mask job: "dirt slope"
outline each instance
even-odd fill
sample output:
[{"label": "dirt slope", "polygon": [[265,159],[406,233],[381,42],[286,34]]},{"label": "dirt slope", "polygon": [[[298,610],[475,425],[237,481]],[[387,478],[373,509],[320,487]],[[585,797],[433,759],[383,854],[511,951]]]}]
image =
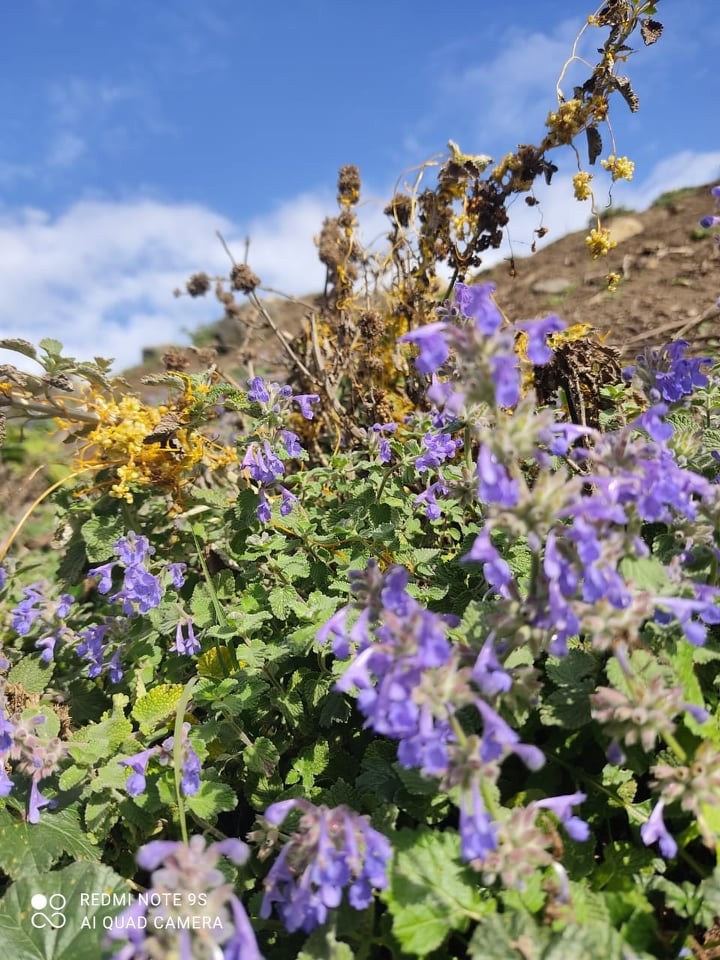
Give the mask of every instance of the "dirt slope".
[{"label": "dirt slope", "polygon": [[[646,345],[657,345],[680,335],[691,341],[695,350],[720,349],[720,310],[716,307],[720,289],[720,251],[710,232],[700,229],[699,220],[714,210],[714,201],[707,186],[664,195],[649,210],[610,218],[606,223],[618,245],[606,257],[592,261],[585,251],[584,232],[573,233],[539,251],[534,257],[516,261],[517,276],[511,278],[508,263],[498,265],[481,276],[497,282],[496,299],[508,316],[516,320],[556,312],[570,323],[589,322],[608,333],[608,341],[618,346],[626,356],[633,356]],[[615,293],[607,292],[604,277],[612,270],[623,278]]]},{"label": "dirt slope", "polygon": [[[646,345],[655,346],[681,335],[691,341],[693,352],[720,352],[720,310],[716,307],[720,289],[720,250],[710,231],[701,230],[699,220],[715,209],[709,186],[679,190],[662,196],[646,212],[609,216],[605,221],[618,245],[606,257],[593,261],[586,251],[585,230],[568,235],[527,258],[516,259],[514,274],[506,261],[480,274],[477,280],[497,282],[496,300],[508,317],[517,320],[557,313],[569,323],[589,322],[608,334],[608,342],[618,346],[626,359],[633,359]],[[220,349],[215,361],[226,372],[243,376],[259,372],[282,380],[286,366],[282,350],[253,307],[244,306],[239,319],[223,319],[196,332],[198,340],[210,349],[188,357],[190,370],[202,369],[214,357],[213,348]],[[298,334],[314,298],[311,294],[302,303],[273,298],[264,301],[276,324],[291,339]],[[142,375],[160,370],[163,348],[147,350],[147,362],[125,374],[134,386]],[[605,278],[611,270],[622,278],[616,292],[608,293]],[[212,294],[208,294],[208,310],[213,310]]]}]

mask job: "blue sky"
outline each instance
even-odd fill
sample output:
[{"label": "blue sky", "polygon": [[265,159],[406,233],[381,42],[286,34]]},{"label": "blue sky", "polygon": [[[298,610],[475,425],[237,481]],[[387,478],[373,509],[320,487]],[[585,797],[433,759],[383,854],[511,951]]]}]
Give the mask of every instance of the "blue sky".
[{"label": "blue sky", "polygon": [[[444,150],[450,137],[466,151],[500,156],[519,143],[539,140],[560,70],[591,7],[580,0],[519,1],[502,4],[463,0],[444,5],[426,0],[367,0],[362,5],[319,0],[268,3],[216,0],[26,0],[0,10],[0,333],[32,339],[54,334],[79,356],[116,355],[119,366],[136,361],[142,344],[182,340],[182,330],[216,318],[215,303],[173,299],[172,292],[195,269],[222,270],[226,264],[214,232],[220,228],[241,253],[243,237],[251,236],[250,261],[266,284],[299,294],[317,288],[323,278],[311,242],[324,216],[332,212],[336,169],[347,161],[359,164],[366,189],[362,218],[369,237],[382,230],[381,205],[405,170]],[[720,5],[714,0],[660,0],[657,16],[667,27],[660,43],[634,54],[627,68],[642,104],[634,117],[618,99],[613,116],[618,153],[636,161],[636,180],[615,192],[616,201],[642,209],[662,190],[720,179],[720,142],[714,117],[720,102]],[[588,210],[570,199],[571,154],[555,156],[561,172],[543,202],[549,241],[586,223]],[[511,224],[515,251],[521,254],[533,225],[524,208]],[[591,50],[605,33],[589,31],[583,50]]]}]

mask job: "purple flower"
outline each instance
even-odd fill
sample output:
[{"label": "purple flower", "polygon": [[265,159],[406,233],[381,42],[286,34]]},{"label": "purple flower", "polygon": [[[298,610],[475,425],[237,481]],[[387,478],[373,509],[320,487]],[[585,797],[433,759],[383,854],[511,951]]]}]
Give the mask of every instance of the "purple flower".
[{"label": "purple flower", "polygon": [[493,334],[502,326],[503,320],[502,315],[493,301],[492,296],[496,285],[493,283],[470,285],[459,283],[455,285],[455,301],[464,316],[475,320],[475,326],[482,333],[489,336]]},{"label": "purple flower", "polygon": [[[200,651],[201,646],[194,633],[192,619],[187,615],[180,618],[177,624],[176,631],[175,642],[171,649],[181,655],[194,655]],[[187,638],[183,634],[183,627],[187,628]]]},{"label": "purple flower", "polygon": [[174,563],[170,563],[165,567],[166,571],[170,576],[173,587],[177,590],[181,589],[185,582],[185,577],[184,575],[188,565],[183,562],[176,562]]},{"label": "purple flower", "polygon": [[462,438],[454,439],[446,433],[433,434],[429,433],[424,436],[423,441],[426,452],[415,459],[415,468],[421,473],[431,469],[436,469],[447,459],[452,458],[463,445]]},{"label": "purple flower", "polygon": [[448,324],[441,322],[433,322],[399,337],[400,342],[408,342],[418,346],[420,352],[414,363],[417,370],[423,374],[433,374],[445,363],[449,355],[449,347],[444,333],[449,329]]},{"label": "purple flower", "polygon": [[150,546],[148,538],[142,535],[138,536],[133,531],[129,531],[125,537],[119,538],[114,545],[115,551],[119,558],[126,567],[131,567],[135,565],[141,565],[151,556],[155,553],[155,548]]},{"label": "purple flower", "polygon": [[[233,917],[234,933],[223,945],[223,960],[262,960],[253,929],[243,905],[236,896],[232,895],[230,901]],[[215,844],[216,848],[222,844]]]},{"label": "purple flower", "polygon": [[278,485],[282,497],[280,511],[281,516],[288,516],[292,511],[295,505],[299,502],[298,498],[282,485]]},{"label": "purple flower", "polygon": [[[187,844],[180,841],[152,841],[141,848],[135,856],[140,868],[153,872],[147,899],[137,901],[115,919],[107,934],[109,941],[128,941],[115,955],[113,960],[146,960],[151,957],[174,956],[180,960],[217,955],[225,960],[262,960],[253,931],[243,906],[218,866],[219,856],[224,855],[239,865],[247,859],[249,850],[243,842],[233,839],[207,844],[203,836],[194,835]],[[202,916],[219,918],[221,925],[208,936],[205,927],[188,923],[188,919],[202,919]]]},{"label": "purple flower", "polygon": [[126,789],[130,797],[136,797],[142,794],[146,788],[146,774],[147,768],[150,758],[157,755],[160,748],[156,746],[136,754],[126,760],[120,760],[119,764],[133,771],[126,781]]},{"label": "purple flower", "polygon": [[711,357],[686,358],[684,354],[689,345],[686,340],[677,340],[659,349],[647,350],[638,358],[638,362],[633,371],[642,384],[646,395],[654,402],[662,400],[668,403],[674,403],[693,393],[695,389],[707,386],[708,378],[701,368],[712,363]]},{"label": "purple flower", "polygon": [[27,821],[31,824],[37,824],[40,820],[40,810],[45,807],[50,807],[55,806],[55,802],[41,794],[38,785],[38,778],[32,777],[28,804]]},{"label": "purple flower", "polygon": [[23,589],[24,600],[20,601],[11,614],[11,624],[13,629],[18,635],[23,636],[29,633],[35,620],[41,616],[46,601],[42,591],[43,584],[39,581]]},{"label": "purple flower", "polygon": [[[717,624],[720,620],[720,610],[708,593],[707,597],[696,599],[673,597],[655,597],[655,603],[660,607],[665,608],[679,623],[687,640],[694,646],[703,646],[706,640],[707,632],[705,624]],[[661,610],[656,610],[655,618],[656,622],[665,623],[669,621],[668,613]],[[693,614],[697,614],[702,622],[692,619]]]},{"label": "purple flower", "polygon": [[14,785],[12,780],[10,780],[6,771],[4,763],[0,763],[0,797],[8,796]]},{"label": "purple flower", "polygon": [[482,444],[479,449],[477,463],[478,487],[478,498],[487,503],[494,503],[506,508],[515,506],[519,499],[519,489],[518,482],[509,475],[507,469],[498,460],[486,444]]},{"label": "purple flower", "polygon": [[312,420],[314,416],[314,412],[312,409],[312,404],[319,403],[320,399],[319,395],[315,394],[309,394],[305,395],[297,395],[292,398],[298,404],[301,414],[305,419]]},{"label": "purple flower", "polygon": [[248,472],[252,479],[260,483],[271,483],[284,474],[285,469],[283,464],[271,448],[269,442],[265,440],[261,451],[259,444],[254,442],[249,445],[243,458],[242,465]]},{"label": "purple flower", "polygon": [[437,481],[429,486],[425,491],[417,496],[414,501],[414,506],[418,507],[421,505],[425,505],[425,516],[431,520],[437,520],[441,515],[441,509],[436,498],[438,495],[445,496],[448,492],[448,488],[443,481]]},{"label": "purple flower", "polygon": [[54,659],[56,642],[58,638],[55,633],[37,641],[35,644],[36,649],[40,649],[43,651],[40,656],[40,660],[46,663],[50,663]]},{"label": "purple flower", "polygon": [[123,587],[109,599],[121,602],[124,615],[131,617],[140,614],[146,613],[158,606],[162,600],[163,590],[160,580],[143,567],[141,563],[137,562],[125,568]]},{"label": "purple flower", "polygon": [[102,565],[88,570],[88,577],[93,577],[100,576],[100,581],[97,588],[101,594],[107,594],[112,588],[112,573],[117,563],[116,561],[110,561]]},{"label": "purple flower", "polygon": [[73,604],[74,600],[72,596],[68,594],[62,594],[57,602],[55,613],[55,616],[60,619],[66,618],[72,604]]},{"label": "purple flower", "polygon": [[483,573],[485,580],[503,596],[508,596],[506,588],[512,579],[512,574],[509,566],[491,542],[489,531],[485,527],[476,538],[470,551],[462,557],[462,562],[483,562]]},{"label": "purple flower", "polygon": [[106,668],[109,679],[111,683],[116,684],[120,682],[124,674],[121,663],[120,657],[121,653],[118,647],[113,653],[108,662]]},{"label": "purple flower", "polygon": [[[0,755],[5,755],[11,750],[13,745],[14,725],[5,715],[4,709],[0,708]],[[3,765],[0,762],[0,767]]]},{"label": "purple flower", "polygon": [[664,801],[659,801],[655,806],[649,818],[640,828],[641,839],[646,846],[650,846],[657,841],[663,857],[670,859],[676,856],[678,848],[676,842],[666,829],[663,818]]},{"label": "purple flower", "polygon": [[514,353],[509,355],[495,354],[490,359],[491,375],[495,388],[495,400],[498,406],[510,408],[515,406],[519,402],[521,381],[517,357]]},{"label": "purple flower", "polygon": [[87,675],[92,678],[99,676],[103,669],[105,653],[105,637],[109,629],[109,623],[86,627],[79,631],[81,642],[77,647],[77,654],[91,664]]},{"label": "purple flower", "polygon": [[475,704],[483,719],[483,732],[481,748],[481,758],[483,762],[488,763],[501,758],[507,754],[514,753],[532,770],[538,770],[544,765],[545,759],[543,753],[539,748],[521,743],[518,734],[500,717],[498,713],[482,700],[476,699]]},{"label": "purple flower", "polygon": [[[181,751],[181,787],[185,796],[194,795],[200,788],[200,782],[201,762],[188,737],[190,723],[185,723],[182,728]],[[175,736],[170,736],[165,739],[157,750],[159,763],[163,765],[174,763],[174,752]]]},{"label": "purple flower", "polygon": [[301,812],[301,818],[297,829],[283,848],[265,879],[265,891],[260,912],[262,918],[267,919],[275,906],[287,930],[310,932],[325,921],[329,910],[339,907],[344,887],[348,889],[348,901],[354,909],[365,909],[371,902],[373,888],[381,889],[387,886],[386,872],[391,850],[387,838],[371,827],[367,819],[342,806],[331,809],[323,806],[317,807],[302,798],[271,805],[265,813],[266,820],[278,826],[292,808]]},{"label": "purple flower", "polygon": [[643,429],[650,435],[652,439],[659,443],[663,443],[671,438],[674,433],[674,428],[672,424],[662,419],[668,411],[668,406],[664,403],[657,403],[649,408],[636,419],[635,424]]},{"label": "purple flower", "polygon": [[248,399],[251,401],[259,403],[269,403],[270,397],[264,381],[261,377],[258,376],[249,381],[250,387],[247,393]]},{"label": "purple flower", "polygon": [[184,754],[184,758],[181,770],[181,788],[184,796],[191,796],[197,793],[200,788],[200,781],[201,763],[198,756],[188,741]]},{"label": "purple flower", "polygon": [[300,443],[299,437],[292,431],[288,430],[281,430],[280,433],[281,440],[288,455],[290,457],[296,458],[301,456],[303,452],[303,448]]},{"label": "purple flower", "polygon": [[265,523],[269,522],[271,519],[271,508],[268,500],[263,490],[260,490],[258,506],[256,512],[257,517],[260,522]]},{"label": "purple flower", "polygon": [[534,802],[534,807],[551,810],[564,826],[569,836],[576,841],[585,841],[589,838],[590,830],[588,823],[572,814],[572,807],[582,803],[587,799],[587,795],[579,791],[573,794],[551,797]]},{"label": "purple flower", "polygon": [[349,654],[349,636],[347,630],[347,616],[349,608],[347,605],[342,607],[328,620],[318,629],[316,636],[317,641],[322,644],[326,644],[331,636],[333,637],[333,652],[341,659],[345,659]]},{"label": "purple flower", "polygon": [[496,697],[501,693],[508,692],[512,686],[512,679],[510,675],[503,667],[497,657],[493,637],[489,636],[485,641],[477,658],[472,670],[472,677],[484,697]]},{"label": "purple flower", "polygon": [[523,321],[516,324],[517,328],[526,332],[528,340],[527,345],[527,354],[529,361],[535,365],[543,365],[548,363],[552,358],[553,353],[546,343],[547,336],[565,329],[566,323],[556,315],[550,315],[543,319]]},{"label": "purple flower", "polygon": [[397,423],[389,423],[385,424],[375,423],[372,427],[372,431],[376,434],[378,442],[378,457],[381,463],[389,463],[392,458],[392,453],[390,445],[385,433],[394,433],[397,429]]},{"label": "purple flower", "polygon": [[480,794],[479,786],[476,778],[474,778],[469,791],[465,790],[461,793],[459,806],[460,814],[459,825],[461,840],[461,854],[464,860],[468,862],[475,860],[484,861],[498,846],[496,826],[484,807]]}]

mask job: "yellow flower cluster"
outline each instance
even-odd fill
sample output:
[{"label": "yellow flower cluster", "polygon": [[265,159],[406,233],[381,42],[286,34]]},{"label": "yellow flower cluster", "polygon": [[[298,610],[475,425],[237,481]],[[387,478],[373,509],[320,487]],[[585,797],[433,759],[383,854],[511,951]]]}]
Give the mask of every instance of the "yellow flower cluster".
[{"label": "yellow flower cluster", "polygon": [[577,200],[583,201],[592,196],[592,190],[589,183],[593,180],[592,174],[582,171],[573,176],[573,181],[574,195]]},{"label": "yellow flower cluster", "polygon": [[[79,466],[85,468],[114,470],[114,480],[109,490],[110,496],[133,503],[132,487],[152,485],[177,491],[183,478],[194,465],[203,460],[205,451],[203,438],[180,427],[173,436],[177,443],[164,445],[160,442],[146,442],[168,410],[165,406],[149,407],[136,397],[126,396],[117,401],[98,395],[88,404],[94,408],[100,422],[87,436],[79,457]],[[233,451],[223,451],[227,456],[219,457],[219,463],[228,463],[235,458]]]},{"label": "yellow flower cluster", "polygon": [[612,272],[607,275],[606,279],[607,283],[607,288],[609,292],[615,292],[621,280],[621,277],[618,273]]},{"label": "yellow flower cluster", "polygon": [[613,181],[624,179],[629,181],[633,178],[635,163],[626,157],[617,157],[613,154],[605,160],[601,160],[601,166],[611,173]]},{"label": "yellow flower cluster", "polygon": [[597,259],[598,257],[607,255],[610,249],[614,248],[618,244],[610,238],[610,232],[607,228],[591,229],[589,236],[585,237],[585,242],[593,259]]},{"label": "yellow flower cluster", "polygon": [[547,115],[546,126],[556,134],[559,143],[570,143],[574,137],[583,127],[587,118],[587,112],[581,100],[574,98],[560,105],[556,113],[552,111]]}]

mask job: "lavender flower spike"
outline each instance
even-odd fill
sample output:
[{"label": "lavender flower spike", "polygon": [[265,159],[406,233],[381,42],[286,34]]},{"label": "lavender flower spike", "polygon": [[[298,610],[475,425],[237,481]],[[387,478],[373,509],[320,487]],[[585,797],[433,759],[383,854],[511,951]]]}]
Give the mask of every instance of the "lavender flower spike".
[{"label": "lavender flower spike", "polygon": [[666,828],[663,819],[664,801],[659,801],[656,805],[648,820],[640,827],[640,833],[643,842],[647,847],[657,841],[662,855],[667,859],[675,857],[678,849],[677,844]]}]

